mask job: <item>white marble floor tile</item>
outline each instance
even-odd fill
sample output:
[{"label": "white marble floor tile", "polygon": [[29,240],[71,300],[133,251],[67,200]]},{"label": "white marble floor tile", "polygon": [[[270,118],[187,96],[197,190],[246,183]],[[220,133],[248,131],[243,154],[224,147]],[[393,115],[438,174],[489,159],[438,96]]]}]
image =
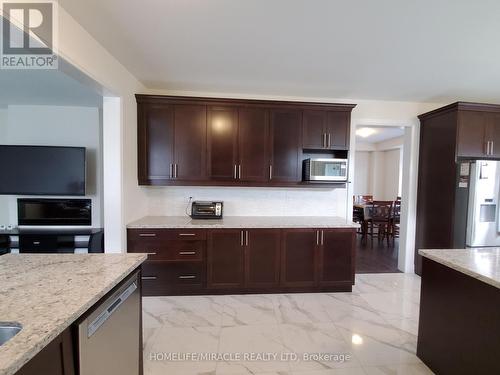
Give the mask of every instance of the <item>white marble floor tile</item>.
[{"label": "white marble floor tile", "polygon": [[311,323],[332,322],[319,300],[318,294],[286,294],[284,295],[277,295],[275,299],[275,307],[279,323]]},{"label": "white marble floor tile", "polygon": [[422,363],[418,364],[414,364],[392,365],[388,365],[369,367],[364,367],[365,375],[432,375],[433,373],[425,364]]},{"label": "white marble floor tile", "polygon": [[355,367],[357,368],[345,368],[335,369],[323,370],[309,371],[305,371],[293,372],[292,375],[366,375],[365,371],[361,368],[359,367]]},{"label": "white marble floor tile", "polygon": [[284,371],[289,373],[289,366],[288,362],[280,360],[280,354],[286,352],[278,325],[263,325],[241,326],[222,327],[220,336],[219,353],[236,353],[245,354],[258,353],[266,354],[271,353],[279,356],[276,358],[270,358],[267,360],[255,360],[243,358],[241,360],[221,362],[217,364],[217,374],[230,374],[248,370],[250,374],[256,373]]},{"label": "white marble floor tile", "polygon": [[[343,337],[333,323],[302,323],[290,324],[280,324],[280,329],[285,347],[288,352],[295,353],[298,357],[296,361],[290,361],[290,367],[292,372],[310,370],[322,370],[335,368],[352,367],[360,367],[359,363],[353,355],[350,345],[347,344]],[[331,355],[333,356],[321,358],[323,354]]]},{"label": "white marble floor tile", "polygon": [[144,320],[143,320],[145,327],[205,327],[210,326],[219,327],[222,323],[222,315],[226,296],[180,296],[178,297],[159,297],[155,298],[151,297],[144,298],[143,305]]},{"label": "white marble floor tile", "polygon": [[346,340],[351,342],[351,349],[354,355],[360,362],[364,366],[375,366],[389,364],[407,364],[422,363],[415,354],[416,350],[414,341],[410,337],[403,334],[398,336],[395,332],[390,332],[381,329],[372,331],[370,335],[342,328],[338,328]]},{"label": "white marble floor tile", "polygon": [[191,375],[192,374],[214,374],[216,369],[216,361],[206,361],[190,358],[178,357],[174,359],[173,357],[169,358],[168,355],[184,355],[187,353],[216,353],[218,349],[220,331],[220,327],[166,327],[155,329],[144,342],[144,350],[143,354],[144,364],[144,373],[148,375],[179,374]]},{"label": "white marble floor tile", "polygon": [[278,324],[274,303],[272,295],[235,295],[226,297],[225,301],[222,319],[222,325],[224,326],[264,324]]},{"label": "white marble floor tile", "polygon": [[[183,375],[361,375],[419,375],[433,373],[415,356],[418,325],[420,282],[419,276],[404,274],[357,274],[353,293],[337,293],[215,296],[147,297],[143,299],[144,364],[146,375],[178,374]],[[222,361],[218,359],[211,361],[153,361],[148,356],[155,352],[166,353],[277,353],[295,353],[300,359],[301,353],[328,353],[353,355],[351,359],[345,362],[320,360],[304,361],[292,361],[279,358],[262,361],[253,361],[248,358],[235,361]]]}]

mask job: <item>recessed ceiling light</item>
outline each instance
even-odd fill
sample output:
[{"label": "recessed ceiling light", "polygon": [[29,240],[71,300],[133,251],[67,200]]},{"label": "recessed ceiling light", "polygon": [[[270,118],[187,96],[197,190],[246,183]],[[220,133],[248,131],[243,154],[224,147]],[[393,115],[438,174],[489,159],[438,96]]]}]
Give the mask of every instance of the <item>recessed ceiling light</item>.
[{"label": "recessed ceiling light", "polygon": [[356,135],[362,137],[362,138],[366,138],[378,132],[376,130],[372,128],[360,128],[356,130]]}]

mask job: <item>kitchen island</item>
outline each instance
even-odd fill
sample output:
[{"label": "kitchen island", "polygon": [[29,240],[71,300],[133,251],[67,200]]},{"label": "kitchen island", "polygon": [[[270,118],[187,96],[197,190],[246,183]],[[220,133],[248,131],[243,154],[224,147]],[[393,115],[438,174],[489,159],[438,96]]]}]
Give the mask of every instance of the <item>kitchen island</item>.
[{"label": "kitchen island", "polygon": [[355,233],[359,225],[340,217],[240,216],[227,216],[220,220],[193,220],[187,216],[150,216],[131,223],[127,227],[128,252],[147,253],[148,259],[143,268],[143,289],[146,295],[263,293],[339,291],[351,291],[354,283],[354,255]]},{"label": "kitchen island", "polygon": [[423,260],[420,311],[417,354],[427,366],[437,374],[500,374],[500,362],[497,357],[500,352],[500,248],[474,249],[420,250]]},{"label": "kitchen island", "polygon": [[[21,327],[20,332],[0,347],[0,375],[7,375],[31,373],[30,364],[44,350],[54,347],[54,352],[62,358],[55,358],[56,365],[64,367],[64,374],[72,374],[77,353],[73,353],[71,333],[71,326],[124,281],[127,277],[141,266],[146,256],[139,254],[89,254],[82,255],[72,254],[9,254],[0,257],[0,323],[8,323]],[[38,373],[42,374],[44,370],[37,365]]]}]

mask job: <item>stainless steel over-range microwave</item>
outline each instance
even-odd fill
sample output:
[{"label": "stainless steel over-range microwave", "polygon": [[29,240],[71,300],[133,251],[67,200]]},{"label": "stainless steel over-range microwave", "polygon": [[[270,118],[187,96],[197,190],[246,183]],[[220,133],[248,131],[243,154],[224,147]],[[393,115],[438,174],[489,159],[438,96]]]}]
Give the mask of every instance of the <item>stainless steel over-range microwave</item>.
[{"label": "stainless steel over-range microwave", "polygon": [[334,182],[346,182],[348,178],[348,159],[322,158],[315,158],[313,159],[306,159],[303,163],[303,177],[305,181]]}]

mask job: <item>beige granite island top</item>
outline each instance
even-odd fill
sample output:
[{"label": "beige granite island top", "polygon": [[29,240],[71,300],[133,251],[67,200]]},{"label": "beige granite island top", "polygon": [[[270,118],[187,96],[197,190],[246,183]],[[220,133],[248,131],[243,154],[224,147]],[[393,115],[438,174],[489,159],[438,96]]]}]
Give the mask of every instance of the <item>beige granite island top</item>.
[{"label": "beige granite island top", "polygon": [[430,250],[432,249],[419,250],[419,254],[434,261],[484,282],[500,289],[500,248],[479,248],[475,249],[448,249]]},{"label": "beige granite island top", "polygon": [[147,258],[145,254],[23,254],[19,255],[9,254],[0,257],[0,321],[21,323],[23,329],[0,348],[0,375],[12,375],[75,321],[101,298],[135,269]]},{"label": "beige granite island top", "polygon": [[216,219],[194,220],[187,216],[147,216],[126,225],[130,229],[190,229],[245,228],[249,229],[256,228],[358,228],[359,225],[340,217],[332,216],[226,216],[222,219]]}]

